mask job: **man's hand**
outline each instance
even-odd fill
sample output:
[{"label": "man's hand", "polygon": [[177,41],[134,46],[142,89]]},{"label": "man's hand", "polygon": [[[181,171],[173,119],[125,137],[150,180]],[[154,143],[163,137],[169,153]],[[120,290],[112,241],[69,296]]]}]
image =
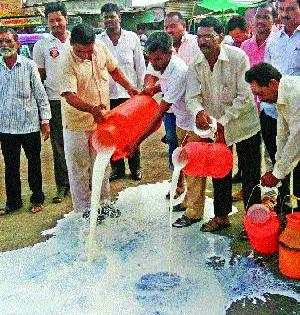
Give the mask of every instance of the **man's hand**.
[{"label": "man's hand", "polygon": [[90,112],[93,116],[96,123],[98,123],[102,121],[104,116],[106,115],[108,111],[104,110],[102,105],[98,105],[100,106],[96,106],[92,108]]},{"label": "man's hand", "polygon": [[138,90],[132,87],[129,87],[127,91],[131,98],[132,97],[135,95],[136,95],[140,94]]},{"label": "man's hand", "polygon": [[140,94],[143,94],[151,96],[151,97],[160,92],[161,92],[161,88],[159,84],[155,84],[157,85],[148,86],[144,86],[144,87]]},{"label": "man's hand", "polygon": [[218,121],[217,125],[216,140],[216,142],[221,143],[226,143],[225,140],[224,132],[224,128],[223,125],[221,125]]},{"label": "man's hand", "polygon": [[276,178],[272,173],[273,172],[268,172],[264,174],[261,178],[261,183],[263,186],[270,187],[274,187],[279,183],[280,179]]},{"label": "man's hand", "polygon": [[211,120],[208,113],[207,112],[203,110],[203,111],[198,112],[196,116],[196,127],[203,130],[206,130],[210,128],[209,124],[211,124]]},{"label": "man's hand", "polygon": [[50,134],[50,127],[49,123],[45,123],[41,124],[41,130],[43,137],[44,141],[45,141],[49,138]]}]

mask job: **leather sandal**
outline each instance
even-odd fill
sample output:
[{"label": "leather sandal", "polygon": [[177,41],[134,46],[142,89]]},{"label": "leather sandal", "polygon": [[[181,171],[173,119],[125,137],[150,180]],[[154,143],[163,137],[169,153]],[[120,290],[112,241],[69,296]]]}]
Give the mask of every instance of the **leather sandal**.
[{"label": "leather sandal", "polygon": [[217,231],[230,226],[231,224],[227,215],[222,217],[215,217],[213,218],[208,222],[202,225],[200,229],[203,232],[212,232]]},{"label": "leather sandal", "polygon": [[193,219],[189,218],[185,215],[183,215],[175,221],[172,225],[174,227],[180,228],[185,227],[187,227],[191,225],[200,221],[201,219],[202,218],[198,219]]}]

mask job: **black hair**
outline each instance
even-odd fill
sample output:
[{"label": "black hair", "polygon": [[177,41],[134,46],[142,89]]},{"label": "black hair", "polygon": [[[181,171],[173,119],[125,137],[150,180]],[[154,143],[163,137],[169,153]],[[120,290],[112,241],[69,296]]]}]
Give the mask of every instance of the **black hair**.
[{"label": "black hair", "polygon": [[148,54],[152,53],[160,49],[165,53],[169,52],[172,48],[173,44],[172,37],[167,33],[163,31],[159,31],[151,34],[147,40],[144,47],[145,53]]},{"label": "black hair", "polygon": [[178,17],[178,19],[184,23],[185,23],[185,20],[182,14],[178,11],[174,11],[167,13],[165,16],[165,18],[169,18]]},{"label": "black hair", "polygon": [[198,27],[213,27],[214,31],[218,34],[220,34],[224,33],[224,28],[222,22],[218,19],[212,16],[208,16],[204,18],[203,18],[198,25]]},{"label": "black hair", "polygon": [[72,44],[76,44],[87,45],[95,42],[95,33],[93,27],[88,24],[82,23],[80,23],[73,27],[73,28],[71,32],[70,43]]},{"label": "black hair", "polygon": [[271,80],[274,79],[279,82],[282,77],[281,73],[274,67],[270,64],[266,63],[260,63],[250,68],[245,74],[245,78],[246,82],[251,83],[254,81],[256,81],[258,85],[262,87],[264,86],[268,86]]},{"label": "black hair", "polygon": [[16,31],[12,28],[7,27],[3,26],[0,26],[0,34],[7,33],[8,33],[12,34],[15,41],[18,41],[18,35]]},{"label": "black hair", "polygon": [[101,8],[101,14],[106,13],[112,12],[116,12],[119,16],[120,14],[120,10],[117,4],[113,3],[108,3],[104,4]]},{"label": "black hair", "polygon": [[47,18],[49,14],[53,12],[57,12],[60,11],[63,16],[66,17],[67,15],[67,10],[65,4],[61,2],[50,2],[46,4],[45,7],[44,13],[46,18]]},{"label": "black hair", "polygon": [[265,3],[261,5],[258,8],[257,6],[256,12],[257,14],[257,10],[261,9],[262,8],[270,8],[272,12],[271,13],[273,18],[277,18],[278,15],[275,7],[276,6],[272,5],[274,4],[269,2]]},{"label": "black hair", "polygon": [[248,26],[246,21],[244,17],[240,15],[234,15],[228,20],[227,27],[227,32],[229,32],[233,30],[238,27],[239,28],[243,31],[247,31],[246,30]]}]

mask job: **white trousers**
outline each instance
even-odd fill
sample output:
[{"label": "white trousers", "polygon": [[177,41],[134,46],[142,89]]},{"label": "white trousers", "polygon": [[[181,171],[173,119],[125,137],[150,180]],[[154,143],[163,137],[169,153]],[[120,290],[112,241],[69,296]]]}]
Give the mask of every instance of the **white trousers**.
[{"label": "white trousers", "polygon": [[[65,155],[69,178],[70,188],[74,211],[76,212],[83,211],[90,209],[91,189],[93,165],[96,155],[96,153],[90,145],[89,141],[92,131],[71,131],[63,128],[64,145]],[[103,180],[100,199],[102,203],[106,203],[110,201],[110,185],[109,181],[110,171],[110,167],[108,163]]]}]

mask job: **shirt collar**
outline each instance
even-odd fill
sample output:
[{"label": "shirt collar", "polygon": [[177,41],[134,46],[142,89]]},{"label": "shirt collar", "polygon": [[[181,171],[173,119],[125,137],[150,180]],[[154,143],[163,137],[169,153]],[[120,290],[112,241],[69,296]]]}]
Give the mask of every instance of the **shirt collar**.
[{"label": "shirt collar", "polygon": [[[81,63],[90,62],[92,61],[90,60],[84,60],[76,55],[73,50],[73,48],[71,45],[70,50],[71,56],[74,58],[75,62]],[[95,47],[93,50],[93,52],[92,59],[94,55],[95,53],[95,49],[94,51]]]},{"label": "shirt collar", "polygon": [[[229,59],[227,55],[226,50],[223,46],[227,44],[221,44],[220,51],[220,53],[218,57],[218,60],[227,61],[228,63]],[[205,61],[207,61],[204,55],[201,51],[200,49],[200,54],[198,54],[198,56],[196,60],[196,64],[199,64]]]},{"label": "shirt collar", "polygon": [[165,70],[161,75],[161,78],[169,77],[173,70],[174,61],[174,57],[173,54],[170,60],[168,65]]},{"label": "shirt collar", "polygon": [[[53,41],[56,40],[54,41],[58,40],[60,40],[51,33],[49,35],[51,40]],[[66,30],[67,34],[67,41],[70,37],[70,33],[71,35],[70,31]]]},{"label": "shirt collar", "polygon": [[[280,37],[281,37],[285,34],[286,36],[287,34],[285,31],[285,27],[283,26],[278,32],[280,33]],[[300,31],[300,25],[298,25],[298,26],[294,31],[292,35],[292,37],[295,33]]]},{"label": "shirt collar", "polygon": [[[15,67],[17,65],[24,63],[23,62],[21,57],[18,53],[17,58],[15,64],[12,66]],[[3,57],[1,55],[0,58],[0,64],[5,65],[3,66],[7,67]]]}]

